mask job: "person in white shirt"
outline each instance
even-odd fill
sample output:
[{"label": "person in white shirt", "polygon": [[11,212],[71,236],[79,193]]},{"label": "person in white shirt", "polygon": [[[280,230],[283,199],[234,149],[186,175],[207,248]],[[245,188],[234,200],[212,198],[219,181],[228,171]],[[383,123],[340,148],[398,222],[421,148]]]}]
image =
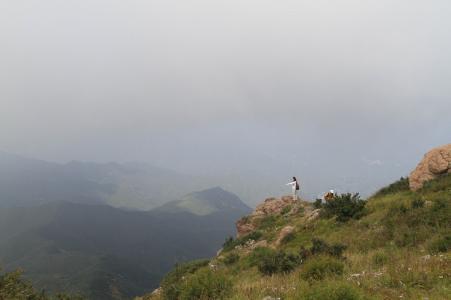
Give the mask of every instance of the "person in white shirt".
[{"label": "person in white shirt", "polygon": [[293,177],[293,180],[285,185],[291,185],[292,189],[293,200],[298,200],[298,196],[297,194],[300,188],[299,189],[299,184],[296,178],[297,177]]}]

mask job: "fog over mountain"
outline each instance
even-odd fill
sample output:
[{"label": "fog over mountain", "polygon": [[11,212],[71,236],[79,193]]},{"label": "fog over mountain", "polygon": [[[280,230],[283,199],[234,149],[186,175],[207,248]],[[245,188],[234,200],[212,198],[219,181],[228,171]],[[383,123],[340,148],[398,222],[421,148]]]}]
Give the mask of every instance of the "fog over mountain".
[{"label": "fog over mountain", "polygon": [[262,197],[288,192],[284,185],[294,174],[301,179],[304,196],[311,198],[330,188],[367,194],[409,172],[426,149],[449,142],[451,137],[451,87],[448,82],[451,75],[451,3],[445,0],[423,1],[369,1],[355,0],[333,1],[205,1],[138,1],[84,0],[71,1],[0,1],[0,149],[33,158],[66,163],[73,160],[101,162],[121,162],[138,161],[192,175],[212,178],[211,186],[221,186],[236,193],[249,204],[258,203]]},{"label": "fog over mountain", "polygon": [[[25,207],[0,207],[0,263],[3,270],[10,271],[20,268],[24,268],[26,277],[40,288],[51,292],[60,291],[81,294],[90,299],[132,299],[141,293],[148,292],[157,286],[163,275],[171,269],[174,264],[188,260],[208,257],[215,254],[227,236],[233,235],[235,231],[234,221],[251,211],[236,195],[218,188],[190,193],[191,206],[187,208],[166,206],[164,210],[134,211],[118,209],[107,205],[90,204],[60,201]],[[192,213],[201,209],[200,204],[208,205],[209,211],[199,215]]]}]

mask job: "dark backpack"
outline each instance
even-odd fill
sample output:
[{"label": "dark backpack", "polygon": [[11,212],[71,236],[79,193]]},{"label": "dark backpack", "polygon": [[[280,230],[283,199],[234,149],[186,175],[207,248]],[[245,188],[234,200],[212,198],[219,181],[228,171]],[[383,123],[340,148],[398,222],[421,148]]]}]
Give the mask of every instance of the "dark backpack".
[{"label": "dark backpack", "polygon": [[296,190],[299,190],[300,188],[298,182],[296,182]]}]

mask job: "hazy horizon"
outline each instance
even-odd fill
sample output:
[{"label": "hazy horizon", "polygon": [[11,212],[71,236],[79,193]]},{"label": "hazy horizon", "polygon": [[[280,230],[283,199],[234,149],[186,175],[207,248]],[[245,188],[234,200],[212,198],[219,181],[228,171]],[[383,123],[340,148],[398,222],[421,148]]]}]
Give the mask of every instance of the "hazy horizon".
[{"label": "hazy horizon", "polygon": [[0,102],[3,108],[0,112],[0,150],[58,163],[76,160],[101,162],[114,161],[140,161],[186,173],[218,178],[217,185],[245,186],[252,181],[262,181],[252,189],[262,189],[260,194],[275,194],[285,190],[283,184],[294,174],[302,180],[305,193],[311,197],[330,188],[366,193],[409,173],[428,149],[451,142],[451,87],[448,82],[451,75],[451,26],[449,1],[430,1],[426,7],[423,1],[264,1],[63,1],[0,1]]}]

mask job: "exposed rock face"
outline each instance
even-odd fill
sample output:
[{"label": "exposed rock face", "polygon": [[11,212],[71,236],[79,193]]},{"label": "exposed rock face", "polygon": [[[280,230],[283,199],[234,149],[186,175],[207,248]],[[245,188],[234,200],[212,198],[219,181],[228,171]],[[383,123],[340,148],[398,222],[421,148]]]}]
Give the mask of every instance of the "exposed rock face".
[{"label": "exposed rock face", "polygon": [[237,238],[239,238],[248,234],[252,232],[256,229],[256,225],[250,220],[250,217],[246,217],[242,218],[236,222],[237,234]]},{"label": "exposed rock face", "polygon": [[286,237],[290,234],[295,230],[295,227],[291,226],[285,226],[280,232],[277,239],[275,243],[276,246],[279,246],[281,244],[285,237]]},{"label": "exposed rock face", "polygon": [[292,196],[284,196],[280,199],[276,198],[269,198],[265,200],[262,204],[258,205],[252,215],[257,216],[264,216],[274,214],[281,213],[284,208],[290,205],[294,205],[296,202],[293,198]]},{"label": "exposed rock face", "polygon": [[306,213],[306,219],[309,223],[310,222],[317,219],[319,216],[321,209],[317,209],[307,212]]},{"label": "exposed rock face", "polygon": [[421,188],[426,181],[433,179],[442,174],[447,173],[451,173],[451,143],[443,146],[435,148],[425,154],[424,158],[423,158],[414,171],[410,174],[409,179],[409,185],[411,190],[415,191]]},{"label": "exposed rock face", "polygon": [[263,240],[256,242],[253,246],[252,248],[254,249],[260,247],[266,247],[268,246],[268,242],[266,240]]},{"label": "exposed rock face", "polygon": [[237,238],[244,236],[254,231],[257,226],[255,221],[263,218],[267,216],[272,215],[281,214],[285,208],[290,207],[292,212],[297,211],[300,201],[294,201],[292,196],[284,196],[280,198],[269,198],[265,200],[262,204],[258,205],[252,214],[248,216],[243,218],[236,222],[237,232]]}]

